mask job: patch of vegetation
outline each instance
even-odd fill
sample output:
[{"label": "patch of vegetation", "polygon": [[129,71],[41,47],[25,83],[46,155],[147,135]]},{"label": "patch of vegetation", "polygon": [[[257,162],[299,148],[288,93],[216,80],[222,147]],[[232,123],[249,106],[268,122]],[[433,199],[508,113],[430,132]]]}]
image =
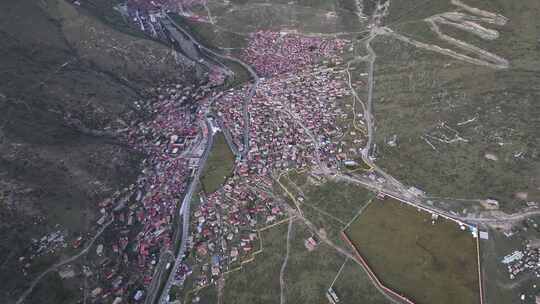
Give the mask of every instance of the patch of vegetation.
[{"label": "patch of vegetation", "polygon": [[119,0],[88,0],[81,3],[81,5],[85,10],[82,12],[88,12],[92,16],[116,30],[134,36],[147,39],[151,38],[146,35],[140,30],[117,10],[116,11],[115,7],[123,4],[127,1]]},{"label": "patch of vegetation", "polygon": [[230,88],[240,86],[244,84],[248,81],[249,81],[251,77],[249,73],[244,67],[239,64],[235,62],[229,61],[227,61],[226,64],[233,72],[235,76],[231,79],[228,78],[227,81],[226,86]]},{"label": "patch of vegetation", "polygon": [[279,277],[280,269],[286,250],[285,242],[287,233],[288,224],[284,223],[265,231],[261,234],[263,245],[263,252],[255,257],[254,262],[244,264],[241,270],[229,273],[225,276],[224,303],[244,303],[273,304],[279,301],[280,295],[280,288]]},{"label": "patch of vegetation", "polygon": [[28,303],[48,303],[63,304],[72,303],[78,300],[79,294],[73,289],[67,287],[65,283],[56,272],[55,272],[48,275],[37,285],[34,291],[27,300]]},{"label": "patch of vegetation", "polygon": [[[326,300],[326,293],[331,284],[345,260],[345,258],[332,248],[322,242],[312,251],[308,251],[304,244],[305,240],[313,234],[300,222],[295,222],[293,229],[293,234],[290,242],[291,246],[290,250],[289,259],[285,271],[286,299],[288,303],[324,303]],[[340,280],[339,296],[341,296],[344,303],[388,303],[385,299],[375,288],[370,282],[365,273],[353,269],[360,267],[354,262],[348,261],[344,268],[344,272],[347,272],[347,280]],[[354,294],[360,288],[362,293]],[[355,298],[348,296],[355,294]]]},{"label": "patch of vegetation", "polygon": [[[230,52],[233,56],[240,57],[241,51],[239,51],[247,45],[246,39],[241,35],[233,33],[221,28],[216,27],[210,24],[193,21],[176,14],[170,14],[171,17],[181,26],[190,32],[191,35],[199,42],[206,47],[218,53],[224,52],[220,48],[230,49]],[[234,78],[228,78],[225,85],[228,87],[234,87],[243,84],[249,80],[250,76],[248,71],[238,63],[232,61],[224,60],[223,62],[228,68],[232,70],[234,74]]]},{"label": "patch of vegetation", "polygon": [[[68,230],[68,239],[80,233],[84,234],[90,225],[95,222],[97,202],[133,181],[138,173],[141,155],[120,144],[115,137],[91,135],[83,129],[100,130],[120,120],[129,121],[125,114],[135,100],[140,99],[145,88],[157,79],[177,78],[180,74],[168,47],[121,29],[120,23],[113,27],[87,6],[78,7],[65,0],[10,0],[0,2],[0,118],[1,124],[0,143],[0,192],[8,198],[8,204],[0,204],[1,239],[0,244],[2,258],[0,298],[10,304],[30,278],[23,276],[22,265],[17,259],[22,256],[28,257],[32,238],[39,239],[52,230]],[[43,295],[40,303],[62,303],[63,296],[47,301]],[[45,268],[54,261],[45,260],[37,262],[36,269]],[[65,118],[69,115],[81,122],[82,127],[74,126]],[[91,3],[100,2],[104,10],[110,3],[96,0]]]},{"label": "patch of vegetation", "polygon": [[69,44],[77,51],[79,56],[84,57],[93,62],[97,68],[108,74],[112,74],[132,88],[142,82],[146,84],[153,83],[161,77],[169,78],[180,69],[175,63],[174,56],[168,47],[152,40],[137,37],[120,32],[106,24],[101,22],[86,11],[75,7],[63,1],[48,0],[52,2],[47,9],[51,15],[59,19],[62,33]]},{"label": "patch of vegetation", "polygon": [[[297,200],[298,206],[304,217],[319,229],[319,233],[326,235],[326,237],[339,247],[346,248],[348,245],[342,240],[341,233],[350,221],[357,216],[358,212],[368,204],[373,197],[374,194],[363,188],[346,183],[341,183],[330,181],[324,179],[316,180],[316,178],[308,174],[292,171],[285,176],[282,176],[280,181]],[[288,202],[292,208],[298,208],[287,194],[283,192],[284,197],[288,197]],[[275,189],[282,192],[282,189]]]},{"label": "patch of vegetation", "polygon": [[227,48],[240,49],[246,46],[247,42],[245,36],[215,26],[210,23],[208,23],[193,21],[176,14],[171,14],[172,18],[180,25],[182,26],[192,34],[194,38],[207,48],[212,49]]},{"label": "patch of vegetation", "polygon": [[395,200],[386,200],[371,204],[349,228],[347,233],[359,251],[366,259],[374,271],[387,286],[404,294],[416,303],[436,303],[447,304],[460,303],[467,304],[479,303],[479,293],[477,258],[475,241],[469,232],[464,232],[460,230],[456,223],[440,219],[433,225],[430,214],[418,211]]},{"label": "patch of vegetation", "polygon": [[[377,130],[378,163],[391,174],[406,183],[425,190],[429,195],[445,197],[474,198],[495,198],[501,202],[503,208],[510,211],[522,207],[524,202],[540,199],[538,174],[540,170],[539,146],[540,142],[535,134],[540,126],[535,115],[539,110],[536,100],[540,97],[540,60],[537,55],[538,43],[533,37],[538,36],[540,25],[537,20],[524,21],[531,12],[540,12],[538,5],[535,1],[523,1],[516,5],[507,5],[502,1],[485,4],[480,8],[507,16],[510,20],[505,26],[482,25],[499,30],[502,35],[496,40],[488,41],[449,26],[440,26],[445,33],[510,60],[510,69],[499,70],[473,65],[436,53],[419,49],[387,37],[377,37],[373,44],[377,56],[375,75],[374,107]],[[438,39],[424,22],[416,20],[390,27],[405,35],[420,41],[461,52],[459,48]],[[465,140],[446,143],[428,136],[453,138],[454,134],[453,128]],[[399,140],[396,148],[386,144],[395,134]],[[528,193],[526,200],[515,197],[518,192]],[[436,7],[440,1],[429,5]]]},{"label": "patch of vegetation", "polygon": [[[398,23],[402,23],[424,19],[433,15],[455,10],[457,8],[451,4],[451,0],[413,0],[411,1],[395,1],[391,2],[388,15],[385,20],[385,23],[390,25]],[[370,0],[371,3],[376,1]]]},{"label": "patch of vegetation", "polygon": [[388,300],[382,296],[378,290],[374,287],[372,282],[368,279],[367,274],[363,271],[362,267],[351,260],[348,260],[339,276],[336,280],[333,287],[341,302],[346,303],[366,303],[373,304],[388,303]]},{"label": "patch of vegetation", "polygon": [[304,184],[296,183],[295,180],[301,181],[303,177],[292,177],[292,182],[288,188],[293,191],[296,189],[295,184],[299,187],[305,197],[302,205],[306,205],[305,209],[312,207],[321,210],[325,213],[329,214],[342,222],[348,223],[356,214],[368,201],[374,197],[373,193],[366,189],[352,184],[343,182],[327,181],[319,185],[313,184],[313,182],[307,182]]},{"label": "patch of vegetation", "polygon": [[224,135],[219,133],[214,136],[214,143],[205,167],[203,175],[201,178],[201,183],[206,193],[212,193],[218,190],[232,172],[234,165],[234,154],[231,152]]},{"label": "patch of vegetation", "polygon": [[286,300],[290,303],[318,303],[324,301],[326,292],[334,277],[341,265],[343,258],[335,251],[325,244],[319,244],[314,251],[309,251],[304,245],[304,241],[313,234],[300,222],[296,221],[293,227],[293,232],[291,236],[289,257],[285,272],[284,278],[286,286]]},{"label": "patch of vegetation", "polygon": [[[184,298],[178,298],[181,302],[185,303],[193,303],[195,299],[198,299],[198,303],[203,304],[214,304],[218,302],[217,299],[218,294],[217,293],[217,287],[214,285],[210,285],[195,292],[190,294],[185,298],[185,302],[184,302]],[[236,302],[231,302],[234,303]]]},{"label": "patch of vegetation", "polygon": [[226,29],[232,32],[245,34],[259,30],[274,30],[291,29],[306,33],[323,33],[327,34],[347,32],[355,32],[365,29],[365,24],[359,21],[358,17],[355,13],[355,6],[353,1],[314,1],[310,0],[290,1],[273,1],[271,6],[264,2],[254,1],[245,2],[238,0],[233,5],[225,6],[221,3],[211,3],[211,7],[212,15],[221,29]]}]

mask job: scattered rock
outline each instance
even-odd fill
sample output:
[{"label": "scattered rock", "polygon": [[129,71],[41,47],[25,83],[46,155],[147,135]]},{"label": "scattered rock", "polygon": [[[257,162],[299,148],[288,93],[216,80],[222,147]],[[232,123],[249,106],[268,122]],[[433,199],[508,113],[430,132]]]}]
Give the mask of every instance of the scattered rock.
[{"label": "scattered rock", "polygon": [[499,158],[494,154],[490,153],[486,153],[484,156],[487,160],[498,161]]},{"label": "scattered rock", "polygon": [[528,196],[528,193],[526,192],[517,192],[513,195],[518,199],[523,200],[527,200]]},{"label": "scattered rock", "polygon": [[68,266],[64,268],[63,268],[58,271],[59,276],[63,279],[67,279],[72,278],[76,275],[75,271],[72,266]]},{"label": "scattered rock", "polygon": [[398,143],[397,142],[398,139],[396,134],[395,133],[389,141],[387,141],[387,145],[391,147],[396,147]]},{"label": "scattered rock", "polygon": [[484,199],[486,200],[482,200],[480,203],[482,206],[483,207],[488,210],[495,210],[499,209],[499,203],[497,200],[493,199]]}]

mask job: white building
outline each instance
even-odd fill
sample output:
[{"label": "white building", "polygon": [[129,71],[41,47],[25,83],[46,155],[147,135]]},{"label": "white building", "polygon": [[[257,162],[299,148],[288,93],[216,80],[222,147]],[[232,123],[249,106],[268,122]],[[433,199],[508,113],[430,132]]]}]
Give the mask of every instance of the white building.
[{"label": "white building", "polygon": [[505,256],[502,261],[503,264],[509,264],[515,261],[520,260],[524,256],[523,252],[517,250],[510,254]]}]

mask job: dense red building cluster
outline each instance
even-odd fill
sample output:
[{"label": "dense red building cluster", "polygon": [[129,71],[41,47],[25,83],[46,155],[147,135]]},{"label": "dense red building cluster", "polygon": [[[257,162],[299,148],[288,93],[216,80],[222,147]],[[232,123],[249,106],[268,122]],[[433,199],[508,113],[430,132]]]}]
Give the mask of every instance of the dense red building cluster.
[{"label": "dense red building cluster", "polygon": [[336,58],[343,49],[347,42],[346,40],[336,39],[326,39],[269,31],[259,31],[252,34],[250,41],[243,54],[243,58],[254,67],[259,75],[264,76],[271,76],[296,70],[306,65],[315,63],[323,58]]},{"label": "dense red building cluster", "polygon": [[[300,168],[316,164],[316,152],[322,162],[331,167],[337,167],[338,162],[347,158],[342,142],[338,140],[344,133],[338,122],[343,115],[347,115],[338,104],[339,100],[344,98],[350,94],[345,82],[343,73],[338,73],[336,68],[319,65],[308,65],[300,71],[287,73],[260,81],[256,94],[248,106],[250,115],[249,136],[249,149],[247,156],[246,172],[267,175],[273,170],[288,168]],[[247,86],[226,92],[217,102],[218,115],[222,118],[224,126],[230,130],[235,144],[241,148],[244,129],[242,104],[249,87]],[[316,150],[315,140],[318,144],[318,152]]]}]

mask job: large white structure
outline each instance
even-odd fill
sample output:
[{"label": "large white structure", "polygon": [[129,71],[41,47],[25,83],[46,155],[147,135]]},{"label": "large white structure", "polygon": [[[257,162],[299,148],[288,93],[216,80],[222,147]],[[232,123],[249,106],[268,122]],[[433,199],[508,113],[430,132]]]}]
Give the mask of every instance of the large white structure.
[{"label": "large white structure", "polygon": [[502,261],[503,264],[509,264],[515,261],[520,260],[524,256],[523,252],[517,250],[512,253],[508,255],[504,256],[503,260]]}]

